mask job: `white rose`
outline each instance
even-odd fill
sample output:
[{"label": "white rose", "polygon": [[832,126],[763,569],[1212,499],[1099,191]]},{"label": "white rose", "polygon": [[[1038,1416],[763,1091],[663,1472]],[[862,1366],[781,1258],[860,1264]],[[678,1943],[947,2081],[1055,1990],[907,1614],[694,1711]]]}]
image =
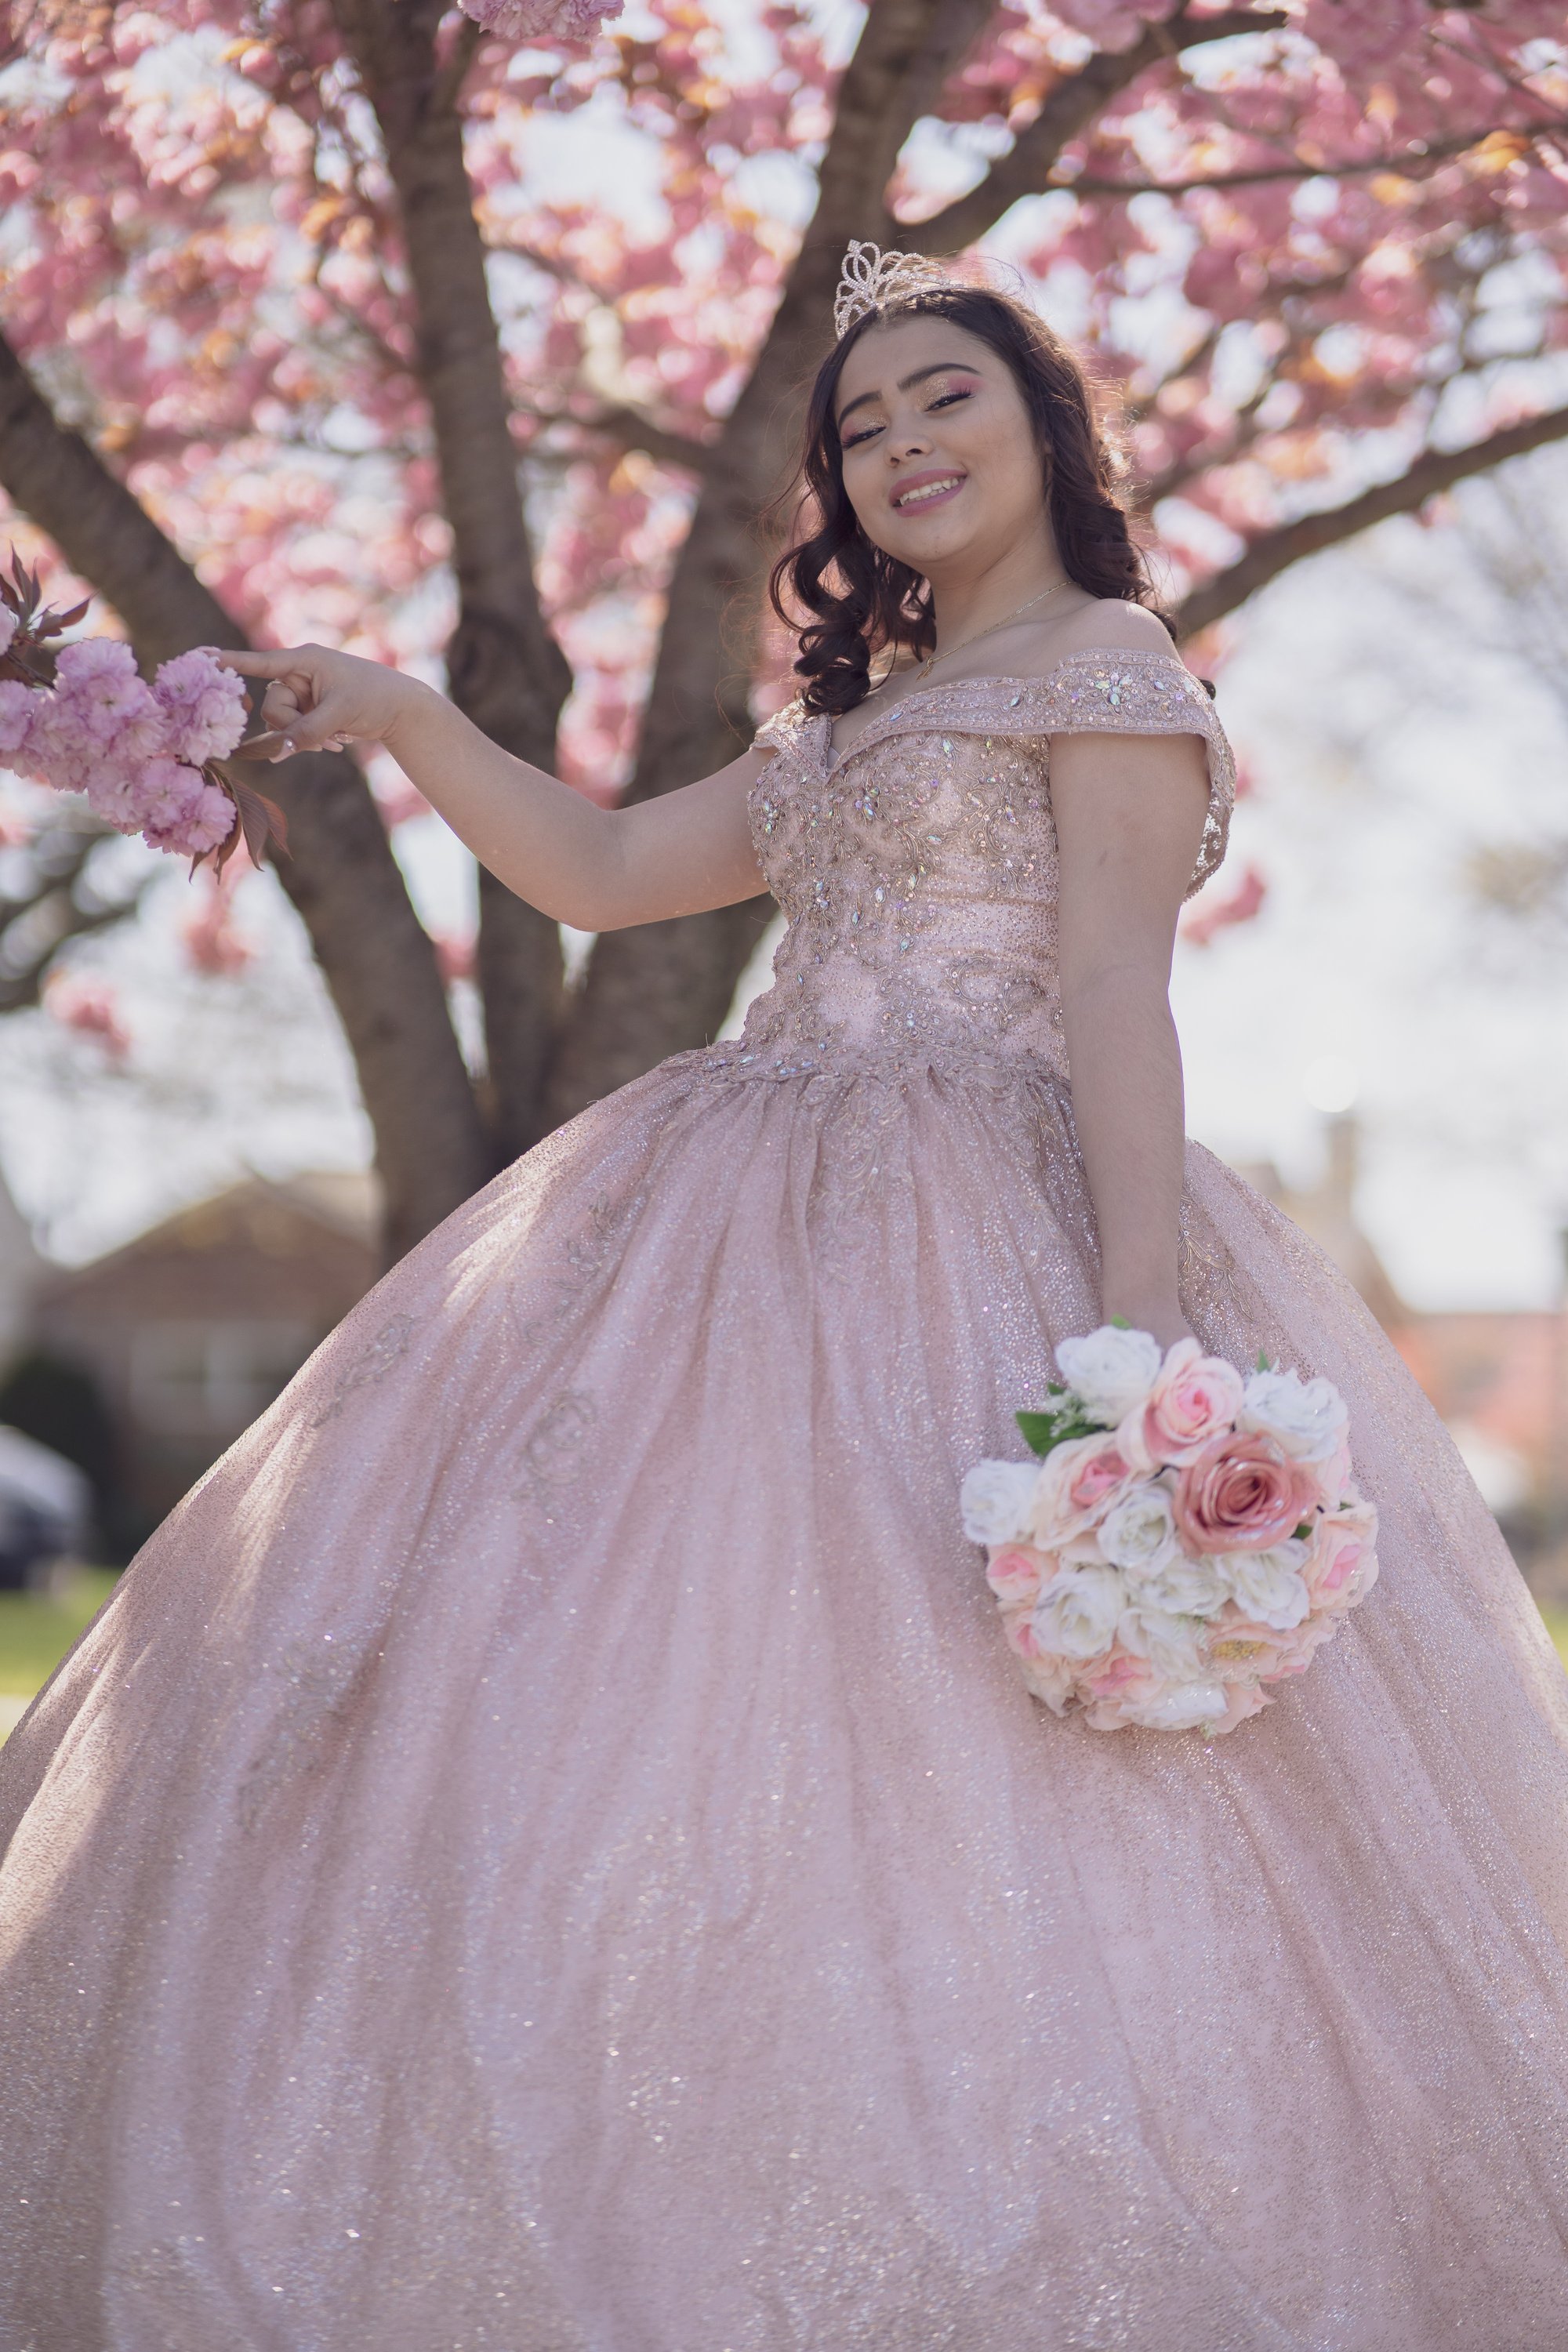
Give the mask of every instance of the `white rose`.
[{"label": "white rose", "polygon": [[1192,1729],[1223,1718],[1227,1711],[1227,1695],[1222,1684],[1194,1682],[1174,1687],[1152,1699],[1128,1704],[1124,1710],[1129,1720],[1144,1727],[1170,1730]]},{"label": "white rose", "polygon": [[1310,1596],[1300,1569],[1310,1549],[1304,1542],[1292,1538],[1267,1550],[1220,1555],[1215,1563],[1230,1593],[1250,1620],[1281,1632],[1299,1625],[1310,1612]]},{"label": "white rose", "polygon": [[1335,1453],[1347,1424],[1348,1413],[1343,1399],[1331,1382],[1321,1377],[1303,1383],[1297,1373],[1263,1370],[1253,1373],[1246,1381],[1239,1426],[1244,1430],[1271,1436],[1293,1459],[1311,1463],[1326,1461]]},{"label": "white rose", "polygon": [[1202,1642],[1205,1629],[1203,1622],[1149,1607],[1134,1606],[1124,1610],[1118,1624],[1118,1635],[1124,1649],[1146,1660],[1157,1675],[1177,1685],[1196,1680],[1203,1671]]},{"label": "white rose", "polygon": [[1023,1538],[1039,1473],[1039,1464],[989,1460],[979,1463],[967,1473],[961,1486],[960,1507],[964,1535],[974,1544],[996,1547]]},{"label": "white rose", "polygon": [[1128,1574],[1129,1595],[1139,1608],[1158,1610],[1174,1615],[1213,1616],[1230,1597],[1230,1588],[1212,1557],[1195,1559],[1175,1550],[1168,1560],[1149,1574]]},{"label": "white rose", "polygon": [[1107,1325],[1086,1336],[1065,1340],[1056,1349],[1056,1360],[1063,1376],[1083,1405],[1087,1416],[1111,1428],[1148,1396],[1163,1361],[1159,1343],[1149,1333]]},{"label": "white rose", "polygon": [[1125,1603],[1125,1590],[1121,1576],[1112,1568],[1089,1566],[1056,1579],[1041,1595],[1032,1619],[1037,1642],[1049,1654],[1083,1661],[1099,1655],[1110,1646]]},{"label": "white rose", "polygon": [[1177,1544],[1170,1495],[1163,1485],[1148,1483],[1137,1486],[1108,1513],[1097,1530],[1100,1548],[1106,1559],[1133,1578],[1147,1576],[1161,1568],[1175,1554]]}]

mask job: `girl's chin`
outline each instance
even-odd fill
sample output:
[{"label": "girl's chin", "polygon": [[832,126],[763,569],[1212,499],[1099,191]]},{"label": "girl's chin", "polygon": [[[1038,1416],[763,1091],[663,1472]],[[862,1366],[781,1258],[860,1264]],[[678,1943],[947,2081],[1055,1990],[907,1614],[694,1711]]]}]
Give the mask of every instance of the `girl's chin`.
[{"label": "girl's chin", "polygon": [[889,530],[885,536],[868,532],[883,553],[924,574],[933,562],[938,562],[978,551],[983,544],[983,534],[955,515],[951,520],[935,514],[925,527],[911,529],[904,527]]}]

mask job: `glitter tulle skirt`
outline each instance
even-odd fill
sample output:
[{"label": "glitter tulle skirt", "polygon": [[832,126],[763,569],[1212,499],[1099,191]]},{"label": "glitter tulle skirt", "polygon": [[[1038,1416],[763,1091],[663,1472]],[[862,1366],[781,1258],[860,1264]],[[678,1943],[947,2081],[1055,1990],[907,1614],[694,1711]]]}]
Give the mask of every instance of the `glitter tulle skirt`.
[{"label": "glitter tulle skirt", "polygon": [[1217,1162],[1192,1149],[1184,1241],[1187,1311],[1205,1341],[1246,1361],[1261,1347],[1346,1391],[1361,1480],[1383,1512],[1381,1584],[1300,1684],[1224,1742],[1058,1723],[1026,1697],[954,1506],[962,1469],[1014,1444],[1010,1413],[1094,1310],[1094,1235],[1064,1088],[1043,1064],[756,1075],[722,1052],[681,1057],[584,1116],[495,1181],[384,1279],[152,1540],[0,1757],[0,2331],[10,2352],[1523,2352],[1568,2341],[1568,1691],[1516,1572],[1440,1426],[1358,1301],[1318,1252]]}]

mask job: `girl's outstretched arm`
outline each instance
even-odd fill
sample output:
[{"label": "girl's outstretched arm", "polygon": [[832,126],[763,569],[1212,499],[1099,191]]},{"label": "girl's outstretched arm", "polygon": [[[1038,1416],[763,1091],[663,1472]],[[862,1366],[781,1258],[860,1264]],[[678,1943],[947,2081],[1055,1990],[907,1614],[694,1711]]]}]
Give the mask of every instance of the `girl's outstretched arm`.
[{"label": "girl's outstretched arm", "polygon": [[268,732],[246,745],[247,756],[282,756],[356,740],[381,743],[482,864],[516,894],[558,920],[586,930],[611,929],[742,901],[765,888],[750,835],[746,795],[765,765],[765,756],[749,752],[716,774],[626,810],[602,810],[569,786],[497,747],[441,694],[383,665],[309,645],[279,652],[225,652],[223,662],[247,677],[268,680],[261,715]]}]

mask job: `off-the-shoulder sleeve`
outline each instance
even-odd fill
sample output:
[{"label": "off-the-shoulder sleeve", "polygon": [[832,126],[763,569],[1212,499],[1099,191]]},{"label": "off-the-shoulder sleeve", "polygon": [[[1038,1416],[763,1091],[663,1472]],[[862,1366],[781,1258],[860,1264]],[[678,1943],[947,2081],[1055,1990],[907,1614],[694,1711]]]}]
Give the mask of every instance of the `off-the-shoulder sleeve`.
[{"label": "off-the-shoulder sleeve", "polygon": [[822,718],[806,710],[802,698],[798,696],[758,727],[752,740],[754,748],[800,755],[809,749],[814,730],[822,730]]},{"label": "off-the-shoulder sleeve", "polygon": [[1208,802],[1203,838],[1186,896],[1191,897],[1218,867],[1225,855],[1235,793],[1235,757],[1207,690],[1176,656],[1152,649],[1088,650],[1072,654],[1042,681],[1015,682],[1010,692],[1020,692],[1016,716],[1027,720],[1027,731],[1047,736],[1072,732],[1197,733],[1205,740],[1208,770]]}]

